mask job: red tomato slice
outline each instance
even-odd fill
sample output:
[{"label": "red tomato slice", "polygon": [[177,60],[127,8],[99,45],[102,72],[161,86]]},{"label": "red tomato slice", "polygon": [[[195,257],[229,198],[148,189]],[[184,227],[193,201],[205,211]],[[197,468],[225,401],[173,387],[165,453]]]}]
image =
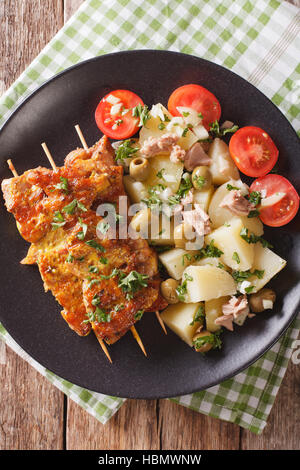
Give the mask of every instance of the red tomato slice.
[{"label": "red tomato slice", "polygon": [[181,116],[177,108],[179,106],[192,108],[203,115],[203,124],[208,131],[213,122],[220,119],[221,113],[221,107],[219,102],[215,96],[207,89],[199,85],[193,84],[188,84],[180,87],[173,91],[168,101],[168,111],[174,116]]},{"label": "red tomato slice", "polygon": [[254,177],[258,177],[263,176],[270,172],[275,165],[278,158],[278,150],[271,138],[263,129],[252,126],[248,126],[240,129],[231,137],[229,145],[230,154],[240,171],[249,176]]},{"label": "red tomato slice", "polygon": [[277,193],[283,197],[272,205],[265,207],[259,207],[260,214],[260,218],[264,224],[274,227],[283,226],[292,220],[296,215],[299,208],[299,196],[293,185],[285,178],[279,175],[273,174],[269,174],[255,180],[250,187],[250,192],[257,191],[262,192],[263,190],[264,197],[274,196]]},{"label": "red tomato slice", "polygon": [[[137,118],[132,116],[132,109],[139,104],[144,105],[142,99],[134,93],[128,90],[115,90],[103,97],[97,107],[95,114],[96,123],[99,129],[106,135],[114,139],[125,139],[130,137],[138,131],[139,127],[138,125],[139,121]],[[111,113],[112,106],[121,104],[119,111],[112,116]],[[126,114],[121,114],[126,110],[128,110]],[[114,104],[117,98],[119,101]],[[113,111],[118,111],[115,107]]]}]

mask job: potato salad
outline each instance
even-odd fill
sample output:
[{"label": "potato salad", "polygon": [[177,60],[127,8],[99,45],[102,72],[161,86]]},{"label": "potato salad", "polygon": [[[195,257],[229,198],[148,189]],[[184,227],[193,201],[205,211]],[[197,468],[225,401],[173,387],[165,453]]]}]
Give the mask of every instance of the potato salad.
[{"label": "potato salad", "polygon": [[[261,312],[273,309],[277,294],[266,284],[285,267],[286,261],[275,253],[271,243],[264,238],[264,225],[279,227],[289,223],[295,216],[299,207],[299,197],[293,185],[285,178],[275,173],[274,168],[279,156],[278,149],[270,136],[263,129],[254,126],[238,127],[238,123],[221,120],[221,106],[219,100],[208,89],[196,84],[188,84],[176,89],[169,97],[168,103],[156,103],[149,109],[138,96],[127,90],[114,90],[101,100],[96,111],[96,123],[103,132],[116,140],[113,144],[118,164],[124,167],[123,182],[131,203],[130,224],[133,233],[148,240],[149,244],[157,251],[160,270],[163,280],[160,286],[161,293],[169,305],[160,315],[165,324],[194,350],[202,354],[222,346],[221,333],[225,329],[233,331]],[[250,186],[243,182],[241,174],[254,178]]]}]

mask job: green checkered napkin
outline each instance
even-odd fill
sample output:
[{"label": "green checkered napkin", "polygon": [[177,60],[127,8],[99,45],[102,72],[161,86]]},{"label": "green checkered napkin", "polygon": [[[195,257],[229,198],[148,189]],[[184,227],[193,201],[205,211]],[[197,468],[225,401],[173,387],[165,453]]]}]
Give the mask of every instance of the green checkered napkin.
[{"label": "green checkered napkin", "polygon": [[[99,55],[120,50],[145,48],[173,50],[196,55],[223,65],[242,76],[256,86],[280,108],[298,131],[300,130],[300,66],[298,62],[300,46],[300,15],[298,9],[287,3],[274,0],[221,0],[200,0],[196,2],[188,0],[88,0],[53,39],[0,100],[0,126],[5,121],[18,104],[41,84],[55,74],[80,61]],[[299,316],[282,339],[259,360],[245,371],[219,385],[204,391],[173,399],[177,403],[214,417],[236,423],[256,433],[262,432],[292,353],[292,344],[299,334],[300,322]],[[0,324],[0,336],[8,345],[55,385],[104,424],[114,414],[123,403],[123,399],[106,396],[83,389],[55,376],[23,352]]]}]

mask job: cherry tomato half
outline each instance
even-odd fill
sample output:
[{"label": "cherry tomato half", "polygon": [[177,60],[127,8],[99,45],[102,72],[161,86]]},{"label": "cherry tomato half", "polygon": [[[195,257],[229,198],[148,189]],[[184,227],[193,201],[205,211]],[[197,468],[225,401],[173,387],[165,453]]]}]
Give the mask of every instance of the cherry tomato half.
[{"label": "cherry tomato half", "polygon": [[248,176],[255,177],[263,176],[270,172],[276,163],[278,156],[278,150],[271,138],[263,129],[252,126],[248,126],[240,129],[231,137],[229,145],[229,150],[232,157],[240,171]]},{"label": "cherry tomato half", "polygon": [[[95,112],[95,119],[98,127],[106,136],[119,140],[129,138],[137,132],[139,128],[138,124],[139,120],[135,117],[132,116],[132,109],[138,105],[144,106],[142,99],[134,93],[128,90],[115,90],[104,96],[99,103]],[[112,110],[114,114],[110,114]]]},{"label": "cherry tomato half", "polygon": [[177,108],[178,106],[191,108],[203,115],[203,124],[208,131],[211,124],[215,121],[220,119],[221,113],[221,107],[219,102],[215,96],[207,89],[199,85],[193,84],[189,84],[180,87],[173,91],[168,100],[168,111],[174,116],[181,116]]},{"label": "cherry tomato half", "polygon": [[293,185],[285,178],[279,175],[273,174],[269,174],[255,180],[250,187],[250,193],[254,191],[258,191],[262,193],[264,197],[264,199],[273,196],[273,205],[272,203],[272,199],[270,199],[270,205],[259,207],[260,217],[263,223],[269,226],[276,227],[283,226],[292,220],[295,216],[299,208],[299,196]]}]

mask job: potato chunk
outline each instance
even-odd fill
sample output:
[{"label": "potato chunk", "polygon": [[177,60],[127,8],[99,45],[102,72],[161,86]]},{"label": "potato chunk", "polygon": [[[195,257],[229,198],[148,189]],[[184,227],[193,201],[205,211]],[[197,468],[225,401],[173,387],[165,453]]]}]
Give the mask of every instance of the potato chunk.
[{"label": "potato chunk", "polygon": [[218,138],[215,138],[209,149],[209,155],[212,159],[212,163],[210,167],[210,172],[211,170],[213,180],[213,184],[220,185],[232,179],[239,180],[239,173],[237,168],[229,153],[229,149],[226,143],[222,140]]},{"label": "potato chunk", "polygon": [[183,170],[183,163],[174,163],[170,161],[169,155],[158,155],[149,159],[150,173],[148,178],[144,183],[147,187],[151,187],[156,185],[161,184],[171,189],[175,194],[179,187]]},{"label": "potato chunk", "polygon": [[162,312],[161,317],[166,325],[176,334],[191,347],[193,346],[192,340],[195,333],[201,322],[195,322],[194,325],[191,325],[199,309],[204,304],[198,303],[193,303],[189,304],[181,303],[170,305]]},{"label": "potato chunk", "polygon": [[151,225],[150,242],[154,245],[174,245],[174,218],[172,217],[171,219],[164,214],[160,214],[158,226]]},{"label": "potato chunk", "polygon": [[205,302],[205,309],[206,327],[208,331],[213,332],[220,330],[220,325],[215,325],[215,320],[219,317],[223,315],[222,311],[222,307],[230,298],[229,296],[226,296],[215,299],[209,300]]},{"label": "potato chunk", "polygon": [[[210,218],[212,223],[212,228],[217,228],[221,226],[225,223],[229,223],[231,219],[236,217],[231,211],[225,208],[220,207],[221,202],[228,193],[227,184],[229,183],[235,187],[242,187],[241,179],[237,181],[231,180],[225,183],[216,190],[211,199],[208,212]],[[259,218],[248,218],[247,216],[238,217],[242,220],[244,226],[251,232],[258,236],[263,235],[263,225]]]},{"label": "potato chunk", "polygon": [[204,211],[207,212],[208,210],[209,205],[214,192],[214,189],[212,185],[209,189],[205,190],[201,190],[195,189],[193,193],[193,202],[199,204]]},{"label": "potato chunk", "polygon": [[239,218],[235,218],[230,221],[229,226],[222,226],[210,233],[205,240],[207,244],[214,240],[214,245],[221,250],[223,254],[220,259],[222,261],[231,268],[235,270],[246,271],[252,267],[254,258],[254,248],[252,244],[248,244],[240,235],[240,232],[243,227],[243,221]]},{"label": "potato chunk", "polygon": [[[200,138],[196,136],[191,130],[185,131],[187,125],[183,122],[180,126],[173,117],[164,106],[159,103],[153,106],[150,112],[151,118],[146,122],[146,126],[143,126],[140,131],[139,138],[140,144],[142,145],[144,141],[150,137],[159,138],[164,134],[169,133],[175,133],[180,136],[178,143],[183,149],[187,150]],[[164,115],[168,117],[169,121],[163,121]],[[158,126],[163,127],[161,126],[162,122],[166,126],[160,130]],[[175,125],[173,126],[170,124],[171,120]],[[182,137],[183,132],[184,136]]]},{"label": "potato chunk", "polygon": [[258,291],[264,287],[271,279],[273,277],[285,267],[286,261],[271,250],[266,247],[264,248],[260,243],[256,243],[254,247],[254,259],[252,272],[256,269],[261,271],[264,270],[264,273],[261,279],[254,276],[248,279],[252,286],[255,286],[252,292],[254,293]]},{"label": "potato chunk", "polygon": [[193,256],[195,252],[191,251],[187,251],[183,249],[179,248],[174,248],[159,255],[159,259],[166,269],[168,273],[173,279],[180,280],[182,277],[183,272],[187,266],[194,262],[194,256]]},{"label": "potato chunk", "polygon": [[231,275],[224,270],[210,265],[204,266],[190,266],[186,268],[183,274],[183,283],[186,283],[186,287],[185,302],[189,303],[194,302],[205,301],[221,297],[227,295],[231,295],[236,293],[236,285]]}]

